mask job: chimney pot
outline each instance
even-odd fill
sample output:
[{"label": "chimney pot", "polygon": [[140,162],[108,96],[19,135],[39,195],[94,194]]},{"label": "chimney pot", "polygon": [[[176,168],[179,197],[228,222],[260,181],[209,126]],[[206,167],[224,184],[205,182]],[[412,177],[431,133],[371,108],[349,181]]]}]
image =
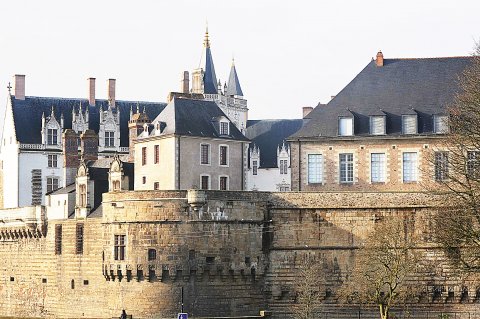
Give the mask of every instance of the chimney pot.
[{"label": "chimney pot", "polygon": [[383,54],[381,50],[379,50],[376,56],[376,63],[377,67],[380,67],[384,65],[384,59]]},{"label": "chimney pot", "polygon": [[91,77],[87,79],[88,83],[88,97],[90,107],[95,105],[95,83],[96,79]]},{"label": "chimney pot", "polygon": [[21,100],[25,100],[25,75],[16,74],[14,77],[14,88],[13,86],[14,91],[15,99]]},{"label": "chimney pot", "polygon": [[112,106],[113,107],[115,107],[115,98],[116,80],[114,79],[108,79],[108,99]]},{"label": "chimney pot", "polygon": [[181,92],[187,94],[188,94],[190,89],[189,88],[189,72],[184,70],[181,82]]},{"label": "chimney pot", "polygon": [[304,107],[302,108],[303,112],[303,118],[305,118],[313,109],[313,107]]}]

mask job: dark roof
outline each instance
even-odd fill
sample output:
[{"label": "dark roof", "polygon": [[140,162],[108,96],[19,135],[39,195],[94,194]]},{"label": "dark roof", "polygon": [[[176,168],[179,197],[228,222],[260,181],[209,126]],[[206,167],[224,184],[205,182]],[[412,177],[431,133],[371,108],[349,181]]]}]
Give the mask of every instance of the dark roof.
[{"label": "dark roof", "polygon": [[369,115],[378,115],[381,111],[386,114],[387,122],[387,135],[401,135],[401,116],[407,114],[418,114],[418,134],[433,134],[433,114],[445,114],[458,89],[458,79],[464,70],[472,61],[472,57],[451,57],[449,58],[399,59],[384,59],[384,66],[378,67],[373,60],[340,92],[325,106],[317,106],[309,115],[310,121],[291,138],[306,137],[336,137],[338,132],[338,117],[343,115],[347,112],[354,115],[354,135],[369,135]]},{"label": "dark roof", "polygon": [[303,121],[302,119],[280,119],[278,120],[251,120],[247,121],[246,135],[252,142],[250,145],[250,150],[255,144],[260,150],[260,167],[267,168],[277,167],[277,148],[282,145],[286,138],[296,132],[302,127]]},{"label": "dark roof", "polygon": [[[107,100],[96,100],[96,106],[88,106],[88,99],[72,98],[36,97],[26,97],[25,100],[19,100],[11,96],[16,134],[17,138],[20,143],[33,144],[41,144],[42,115],[44,112],[46,117],[50,115],[52,107],[53,106],[56,119],[60,123],[61,113],[64,117],[64,128],[72,128],[72,108],[78,111],[80,103],[83,105],[83,110],[89,109],[89,128],[98,133],[99,129],[99,111],[102,106],[105,111],[108,106]],[[163,109],[167,105],[163,103],[124,101],[116,101],[116,106],[120,111],[120,146],[127,147],[129,143],[128,123],[130,115],[131,106],[135,109],[138,103],[141,110],[145,109],[146,114],[152,119],[156,117]]]},{"label": "dark roof", "polygon": [[235,65],[232,63],[231,69],[229,77],[226,95],[230,96],[235,95],[239,96],[243,96],[243,93],[241,88],[236,70]]},{"label": "dark roof", "polygon": [[44,195],[53,195],[66,194],[70,193],[75,192],[76,188],[76,184],[75,183],[71,183],[73,184],[70,184],[65,187],[60,188],[50,192],[48,192]]},{"label": "dark roof", "polygon": [[204,93],[207,94],[216,94],[218,93],[217,88],[217,82],[213,60],[210,47],[208,45],[206,48],[206,56],[205,54],[206,60],[204,78],[203,77],[204,83]]},{"label": "dark roof", "polygon": [[166,128],[162,131],[162,135],[171,134],[186,136],[191,136],[215,138],[221,138],[234,140],[249,141],[236,127],[233,123],[230,123],[230,135],[226,136],[220,135],[216,123],[216,119],[223,117],[228,118],[214,101],[210,101],[179,98],[174,98],[165,108],[153,122],[154,125],[158,121],[166,123]]}]

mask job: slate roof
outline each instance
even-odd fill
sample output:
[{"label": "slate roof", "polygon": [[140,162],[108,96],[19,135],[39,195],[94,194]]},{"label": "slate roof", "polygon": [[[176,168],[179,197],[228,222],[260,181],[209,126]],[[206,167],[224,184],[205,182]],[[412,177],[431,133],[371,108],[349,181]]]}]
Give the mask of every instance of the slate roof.
[{"label": "slate roof", "polygon": [[190,136],[216,138],[220,138],[234,140],[249,141],[236,127],[233,123],[230,123],[230,136],[220,135],[218,129],[215,124],[217,119],[222,116],[228,118],[215,102],[211,101],[180,98],[174,98],[165,108],[151,124],[154,124],[159,121],[166,124],[165,128],[160,135],[173,134],[183,136]]},{"label": "slate roof", "polygon": [[[78,112],[78,108],[81,102],[83,106],[83,112],[88,107],[89,111],[89,128],[94,130],[98,135],[99,127],[99,111],[101,106],[105,111],[108,107],[108,101],[104,100],[98,99],[95,106],[88,106],[88,100],[87,99],[73,98],[37,97],[28,96],[23,100],[18,100],[11,96],[16,135],[19,142],[29,144],[40,144],[41,140],[42,112],[46,117],[50,115],[52,106],[53,106],[56,119],[60,123],[61,113],[64,117],[64,128],[72,128],[72,107]],[[116,106],[120,111],[120,146],[127,147],[129,143],[128,121],[129,121],[131,107],[136,110],[137,102],[142,111],[144,107],[147,115],[152,119],[156,117],[166,105],[165,103],[126,101],[116,101]]]},{"label": "slate roof", "polygon": [[251,120],[247,121],[246,136],[253,142],[249,144],[251,150],[255,144],[260,150],[260,168],[272,168],[277,167],[277,148],[291,135],[298,131],[302,127],[303,121],[302,119],[279,119],[277,120]]},{"label": "slate roof", "polygon": [[204,78],[204,93],[207,94],[216,94],[218,93],[217,88],[217,82],[213,60],[210,47],[208,45],[206,48],[206,60]]},{"label": "slate roof", "polygon": [[231,69],[229,77],[226,95],[231,96],[235,95],[239,96],[243,96],[243,93],[241,88],[236,70],[234,63],[232,63]]},{"label": "slate roof", "polygon": [[401,136],[402,114],[418,114],[418,134],[433,134],[433,114],[445,114],[458,89],[458,79],[462,72],[472,61],[472,57],[449,57],[445,58],[396,59],[384,59],[384,66],[377,67],[374,59],[341,91],[325,106],[317,106],[309,115],[310,120],[305,124],[303,128],[289,138],[293,139],[304,137],[308,138],[331,137],[336,137],[338,132],[338,117],[348,112],[354,115],[354,135],[359,136],[369,136],[369,115],[386,114],[386,128],[388,136]]}]

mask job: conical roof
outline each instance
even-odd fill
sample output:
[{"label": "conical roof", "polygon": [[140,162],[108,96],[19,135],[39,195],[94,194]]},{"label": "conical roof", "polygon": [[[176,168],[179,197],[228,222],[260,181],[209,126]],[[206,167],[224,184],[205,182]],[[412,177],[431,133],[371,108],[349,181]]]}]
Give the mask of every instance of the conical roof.
[{"label": "conical roof", "polygon": [[239,96],[243,96],[243,94],[238,78],[234,62],[232,60],[232,64],[228,82],[227,90],[226,94],[230,96],[236,95]]},{"label": "conical roof", "polygon": [[204,43],[205,49],[205,71],[203,81],[204,79],[204,94],[218,94],[217,87],[217,82],[214,65],[210,47],[209,37],[208,32],[208,28],[206,31]]}]

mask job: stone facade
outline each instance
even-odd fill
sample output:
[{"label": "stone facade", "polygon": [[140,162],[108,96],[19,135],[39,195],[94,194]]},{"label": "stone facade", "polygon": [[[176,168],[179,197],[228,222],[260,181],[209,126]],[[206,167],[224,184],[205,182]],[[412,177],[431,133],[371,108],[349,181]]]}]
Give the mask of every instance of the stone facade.
[{"label": "stone facade", "polygon": [[431,242],[431,216],[442,203],[442,197],[425,193],[390,192],[288,193],[193,191],[125,191],[104,194],[102,218],[82,218],[48,222],[41,210],[5,212],[9,215],[23,215],[26,222],[7,220],[0,227],[0,278],[4,283],[0,289],[0,315],[34,317],[117,317],[124,308],[136,318],[171,317],[180,310],[180,293],[183,286],[186,312],[196,316],[254,315],[264,308],[272,310],[275,318],[290,313],[295,299],[294,284],[300,261],[308,255],[324,260],[328,277],[325,302],[332,305],[336,302],[335,292],[351,269],[356,250],[378,219],[398,215],[414,217],[416,232],[422,235],[425,260],[434,260],[434,268],[411,279],[426,287],[418,305],[430,309],[442,308],[472,310],[477,293],[476,285],[461,281],[445,260],[440,249]]}]

